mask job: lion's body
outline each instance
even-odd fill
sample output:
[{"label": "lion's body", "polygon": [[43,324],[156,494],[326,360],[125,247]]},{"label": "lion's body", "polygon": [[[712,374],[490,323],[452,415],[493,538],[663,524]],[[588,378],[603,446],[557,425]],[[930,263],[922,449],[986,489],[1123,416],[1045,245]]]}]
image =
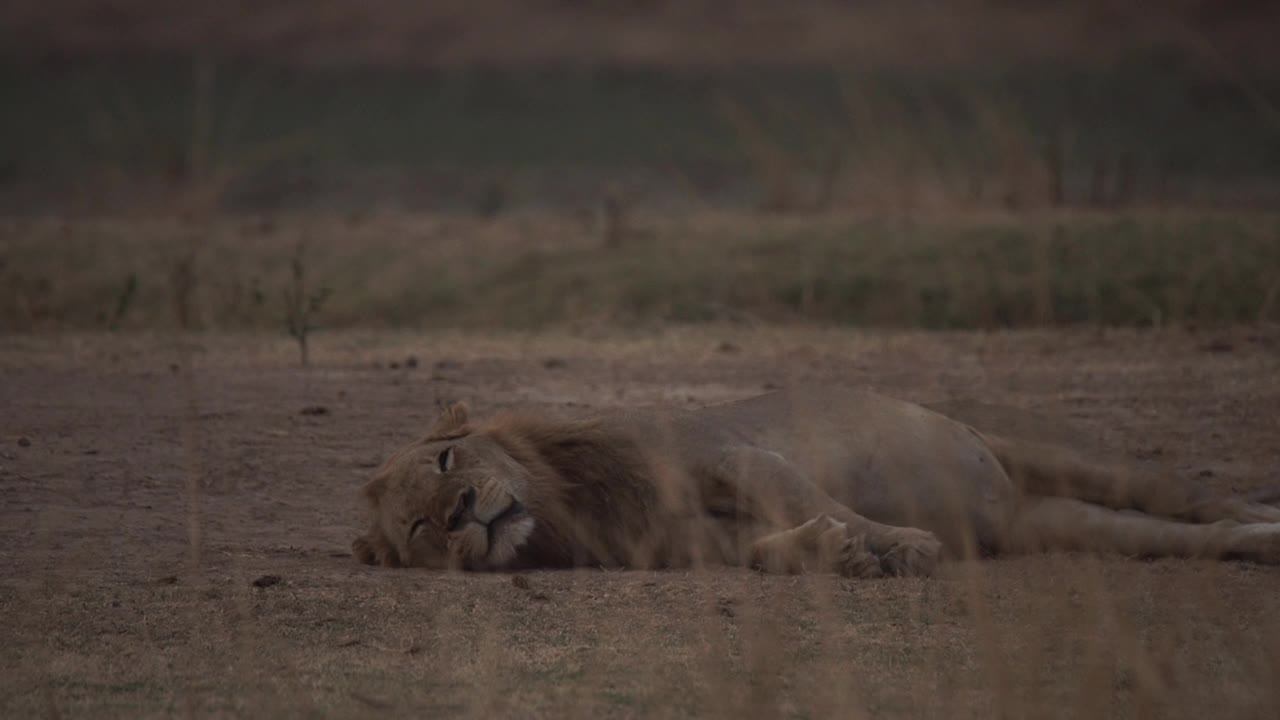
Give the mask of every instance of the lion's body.
[{"label": "lion's body", "polygon": [[[651,409],[608,413],[586,421],[563,422],[517,417],[471,426],[462,409],[450,410],[426,439],[410,446],[389,461],[365,490],[375,510],[374,528],[355,547],[366,562],[489,569],[535,566],[602,565],[667,568],[708,562],[758,565],[783,571],[828,570],[850,575],[928,574],[942,549],[955,556],[1052,548],[1109,550],[1142,555],[1238,556],[1280,563],[1280,509],[1231,499],[1204,501],[1188,483],[1135,476],[1087,463],[1070,450],[992,435],[921,406],[854,389],[820,388],[781,392],[692,411]],[[437,463],[434,476],[421,468]]]},{"label": "lion's body", "polygon": [[1012,482],[979,434],[970,428],[920,406],[873,393],[844,389],[816,389],[774,393],[669,416],[649,416],[648,425],[672,428],[678,449],[689,468],[713,461],[732,449],[748,448],[775,454],[840,504],[873,521],[889,525],[919,527],[935,533],[947,546],[958,548],[971,539],[993,550],[1011,521],[1017,499]]}]

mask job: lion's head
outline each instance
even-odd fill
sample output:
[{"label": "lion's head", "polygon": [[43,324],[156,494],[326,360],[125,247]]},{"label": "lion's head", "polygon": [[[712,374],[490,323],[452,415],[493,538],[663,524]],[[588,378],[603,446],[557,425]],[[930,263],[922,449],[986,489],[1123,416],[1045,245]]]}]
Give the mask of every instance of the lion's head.
[{"label": "lion's head", "polygon": [[530,510],[530,470],[512,457],[508,450],[490,434],[469,432],[466,406],[457,403],[446,410],[425,438],[400,449],[380,467],[363,489],[372,511],[372,530],[352,543],[357,558],[368,564],[475,570],[500,569],[514,565],[539,524]]},{"label": "lion's head", "polygon": [[412,442],[389,458],[363,488],[373,516],[370,530],[352,543],[355,556],[367,564],[472,570],[611,565],[638,566],[653,562],[670,524],[652,480],[652,468],[645,451],[634,439],[593,421],[558,421],[531,415],[503,415],[482,424],[470,424],[466,407],[458,403],[446,409],[424,439]]}]

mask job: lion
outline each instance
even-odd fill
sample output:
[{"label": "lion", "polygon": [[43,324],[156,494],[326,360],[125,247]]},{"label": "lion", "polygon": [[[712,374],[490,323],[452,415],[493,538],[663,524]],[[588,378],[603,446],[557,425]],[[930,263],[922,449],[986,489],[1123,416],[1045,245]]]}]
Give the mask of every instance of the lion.
[{"label": "lion", "polygon": [[[373,518],[369,530],[353,542],[353,555],[365,564],[479,571],[585,566],[647,569],[734,565],[781,573],[823,572],[858,578],[930,575],[941,559],[1059,550],[1108,552],[1141,557],[1196,557],[1280,563],[1280,508],[1234,496],[1209,496],[1193,483],[1092,463],[1073,450],[1010,433],[996,434],[926,407],[865,391],[837,388],[801,388],[693,410],[651,409],[618,411],[580,420],[555,420],[533,415],[510,415],[475,423],[462,403],[447,407],[426,436],[394,452],[362,488]],[[979,417],[981,408],[956,406],[951,413]]]}]

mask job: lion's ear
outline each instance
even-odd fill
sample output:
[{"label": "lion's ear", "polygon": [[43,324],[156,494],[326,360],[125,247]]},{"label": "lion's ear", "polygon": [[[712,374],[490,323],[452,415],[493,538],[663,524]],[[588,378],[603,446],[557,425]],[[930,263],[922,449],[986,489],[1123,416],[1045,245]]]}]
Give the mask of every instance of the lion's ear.
[{"label": "lion's ear", "polygon": [[376,504],[384,493],[388,483],[388,477],[385,475],[377,475],[363,485],[361,492],[364,497],[371,503]]},{"label": "lion's ear", "polygon": [[469,407],[464,402],[454,402],[446,407],[427,434],[427,439],[444,438],[457,434],[468,422],[469,414]]}]

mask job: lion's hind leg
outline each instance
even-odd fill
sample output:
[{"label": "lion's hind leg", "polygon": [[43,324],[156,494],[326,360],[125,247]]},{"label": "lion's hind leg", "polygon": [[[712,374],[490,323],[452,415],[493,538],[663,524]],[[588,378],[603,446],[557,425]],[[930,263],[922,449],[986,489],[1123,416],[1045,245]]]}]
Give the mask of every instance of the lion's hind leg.
[{"label": "lion's hind leg", "polygon": [[1262,523],[1267,524],[1280,523],[1280,507],[1242,497],[1225,497],[1206,500],[1192,506],[1188,515],[1197,522],[1214,522],[1222,520],[1233,520],[1244,524]]},{"label": "lion's hind leg", "polygon": [[1242,524],[1233,520],[1222,520],[1206,524],[1196,524],[1167,519],[1132,511],[1119,511],[1074,499],[1051,497],[1029,498],[1016,516],[1004,549],[1011,552],[1029,553],[1050,550],[1072,550],[1115,553],[1139,557],[1199,557],[1220,559],[1235,558],[1270,564],[1280,564],[1280,523]]},{"label": "lion's hind leg", "polygon": [[1065,448],[1023,443],[985,434],[984,439],[1017,487],[1026,495],[1069,498],[1118,510],[1136,510],[1149,515],[1196,523],[1215,523],[1221,521],[1244,523],[1280,523],[1280,508],[1244,497],[1216,496],[1206,487],[1190,480],[1163,476],[1134,467],[1112,466],[1094,463]]},{"label": "lion's hind leg", "polygon": [[879,559],[866,548],[864,539],[860,536],[850,537],[847,525],[824,514],[794,528],[770,534],[753,542],[750,549],[750,566],[774,573],[793,574],[809,572],[830,572],[848,577],[865,578],[879,577],[882,573]]}]

